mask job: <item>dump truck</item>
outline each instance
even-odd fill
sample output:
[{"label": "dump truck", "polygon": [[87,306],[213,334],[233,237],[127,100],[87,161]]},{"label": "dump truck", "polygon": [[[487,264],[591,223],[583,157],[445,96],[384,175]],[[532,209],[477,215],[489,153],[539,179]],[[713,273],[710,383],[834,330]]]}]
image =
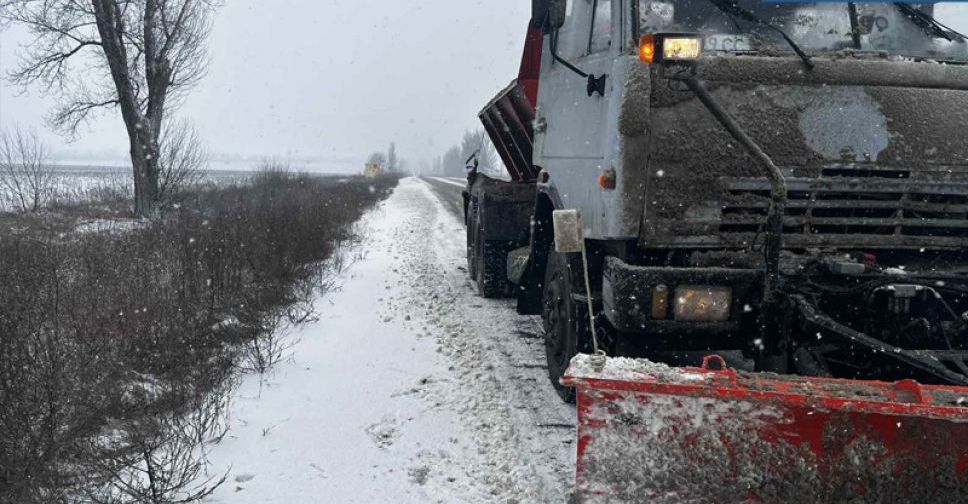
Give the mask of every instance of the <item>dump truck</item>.
[{"label": "dump truck", "polygon": [[968,502],[968,408],[968,189],[968,40],[952,25],[968,23],[965,9],[942,4],[778,3],[754,0],[533,0],[519,76],[480,111],[480,118],[508,172],[507,180],[486,177],[471,162],[464,196],[468,269],[483,297],[514,296],[519,313],[542,316],[549,378],[564,400],[578,400],[578,478],[575,495],[578,502],[903,502],[938,501]]}]

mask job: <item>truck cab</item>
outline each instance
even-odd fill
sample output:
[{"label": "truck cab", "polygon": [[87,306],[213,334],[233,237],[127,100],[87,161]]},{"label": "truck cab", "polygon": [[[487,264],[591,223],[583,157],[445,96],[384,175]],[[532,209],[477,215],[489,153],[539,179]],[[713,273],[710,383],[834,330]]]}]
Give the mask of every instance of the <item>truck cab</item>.
[{"label": "truck cab", "polygon": [[[516,295],[520,312],[543,315],[550,378],[556,384],[574,353],[591,349],[589,309],[606,351],[686,364],[708,350],[733,352],[735,365],[795,374],[886,379],[916,378],[927,382],[968,383],[968,166],[968,8],[950,4],[769,3],[750,0],[553,0],[536,2],[520,78],[480,114],[514,181],[498,182],[472,175],[466,196],[470,269],[507,280],[500,292]],[[554,249],[554,211],[579,210],[587,260]],[[477,259],[487,244],[490,266]],[[526,163],[511,158],[523,152],[530,154]],[[482,230],[499,228],[502,234],[492,237]],[[535,92],[521,85],[537,79]]]}]

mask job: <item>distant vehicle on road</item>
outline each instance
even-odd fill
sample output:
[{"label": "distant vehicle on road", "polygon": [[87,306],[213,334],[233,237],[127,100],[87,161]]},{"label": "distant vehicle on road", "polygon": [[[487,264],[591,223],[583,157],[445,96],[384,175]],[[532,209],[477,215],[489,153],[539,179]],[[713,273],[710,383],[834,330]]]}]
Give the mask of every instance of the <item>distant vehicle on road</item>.
[{"label": "distant vehicle on road", "polygon": [[383,175],[384,171],[383,167],[377,163],[366,163],[364,171],[364,177],[370,180],[378,178]]}]

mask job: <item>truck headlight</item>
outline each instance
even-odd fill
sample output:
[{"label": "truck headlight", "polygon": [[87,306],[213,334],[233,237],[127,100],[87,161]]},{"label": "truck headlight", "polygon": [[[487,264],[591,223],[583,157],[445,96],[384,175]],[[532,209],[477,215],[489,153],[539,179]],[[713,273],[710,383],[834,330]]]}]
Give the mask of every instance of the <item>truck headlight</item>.
[{"label": "truck headlight", "polygon": [[677,321],[697,321],[707,322],[716,321],[720,322],[729,320],[731,307],[732,293],[731,288],[725,287],[701,286],[678,286],[676,291],[674,315]]},{"label": "truck headlight", "polygon": [[647,63],[686,64],[693,63],[700,58],[702,50],[703,40],[699,34],[685,33],[656,33],[642,35],[639,42],[639,59]]},{"label": "truck headlight", "polygon": [[664,38],[662,46],[662,57],[663,61],[673,61],[694,60],[699,58],[701,49],[701,39],[697,37],[671,36]]}]

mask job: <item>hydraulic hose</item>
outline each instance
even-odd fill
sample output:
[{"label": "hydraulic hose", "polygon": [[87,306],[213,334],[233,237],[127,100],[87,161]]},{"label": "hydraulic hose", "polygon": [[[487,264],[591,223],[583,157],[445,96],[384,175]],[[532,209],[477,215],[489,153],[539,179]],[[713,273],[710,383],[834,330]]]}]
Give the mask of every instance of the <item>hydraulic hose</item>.
[{"label": "hydraulic hose", "polygon": [[765,273],[763,300],[768,305],[775,301],[776,290],[779,279],[779,269],[780,255],[783,245],[783,223],[787,198],[787,183],[781,172],[771,159],[754,140],[745,133],[739,125],[696,78],[691,76],[679,77],[710,112],[733,137],[744,146],[759,163],[771,187],[771,203],[767,219],[767,230],[764,250],[766,275]]}]

